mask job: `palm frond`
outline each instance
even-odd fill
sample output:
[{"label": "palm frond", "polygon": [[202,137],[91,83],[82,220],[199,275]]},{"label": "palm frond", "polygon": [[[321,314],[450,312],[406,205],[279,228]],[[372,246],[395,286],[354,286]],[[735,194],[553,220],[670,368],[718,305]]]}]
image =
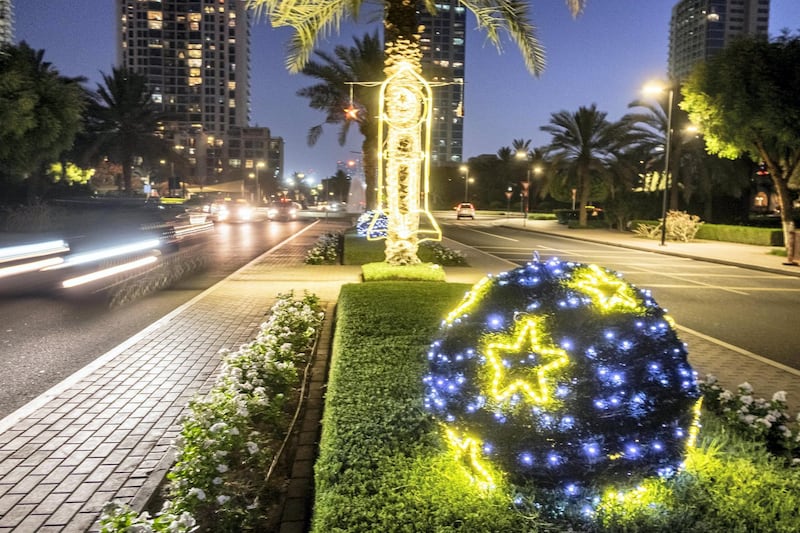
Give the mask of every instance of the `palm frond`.
[{"label": "palm frond", "polygon": [[311,56],[317,39],[327,37],[332,31],[339,32],[342,21],[348,18],[356,19],[361,8],[362,0],[326,0],[322,2],[314,0],[247,0],[247,6],[255,12],[257,16],[262,16],[268,19],[273,27],[289,26],[295,30],[287,45],[286,67],[292,73],[300,72]]},{"label": "palm frond", "polygon": [[505,31],[517,45],[521,52],[527,69],[536,76],[540,75],[545,66],[544,50],[537,36],[537,29],[530,20],[528,3],[520,0],[461,0],[462,4],[476,15],[478,27],[486,32],[488,39],[502,52],[501,35]]}]

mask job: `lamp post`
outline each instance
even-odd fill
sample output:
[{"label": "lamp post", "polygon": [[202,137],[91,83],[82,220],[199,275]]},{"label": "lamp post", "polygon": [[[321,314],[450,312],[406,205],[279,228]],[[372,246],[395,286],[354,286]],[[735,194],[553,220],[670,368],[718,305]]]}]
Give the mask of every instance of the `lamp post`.
[{"label": "lamp post", "polygon": [[529,163],[530,157],[529,153],[525,151],[520,150],[517,151],[515,156],[519,159],[525,159],[526,163],[526,182],[521,183],[522,189],[520,193],[521,201],[521,209],[523,217],[523,226],[526,226],[527,218],[528,217],[529,203],[530,175],[531,168]]},{"label": "lamp post", "polygon": [[260,181],[259,174],[259,169],[267,167],[265,161],[258,161],[255,166],[256,195],[256,203],[257,205],[261,203]]},{"label": "lamp post", "polygon": [[[660,246],[665,246],[666,234],[666,221],[668,201],[668,197],[672,183],[669,171],[670,155],[672,131],[672,113],[674,93],[674,87],[670,85],[668,92],[667,127],[665,134],[664,176],[664,189],[662,201],[662,222]],[[645,87],[643,91],[647,94],[662,93],[667,89],[660,85],[651,84]]]},{"label": "lamp post", "polygon": [[468,166],[464,165],[463,165],[459,167],[461,171],[464,172],[465,189],[464,192],[464,202],[468,202],[468,193],[469,181]]}]

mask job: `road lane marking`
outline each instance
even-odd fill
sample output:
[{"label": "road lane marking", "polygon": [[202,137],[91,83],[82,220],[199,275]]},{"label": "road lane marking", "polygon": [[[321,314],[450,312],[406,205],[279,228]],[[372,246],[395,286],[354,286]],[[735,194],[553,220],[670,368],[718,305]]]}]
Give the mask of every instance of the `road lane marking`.
[{"label": "road lane marking", "polygon": [[514,242],[519,242],[519,240],[517,239],[507,237],[487,232],[474,229],[470,227],[468,228],[464,228],[468,231],[471,231],[477,233],[489,236]]}]

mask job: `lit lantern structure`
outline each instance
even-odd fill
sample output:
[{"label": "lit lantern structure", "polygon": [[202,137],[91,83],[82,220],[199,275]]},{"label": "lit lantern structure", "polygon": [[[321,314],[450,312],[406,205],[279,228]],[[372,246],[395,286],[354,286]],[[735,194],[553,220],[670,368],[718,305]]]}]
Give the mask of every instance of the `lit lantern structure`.
[{"label": "lit lantern structure", "polygon": [[460,304],[447,316],[428,353],[429,371],[425,377],[425,406],[445,427],[446,438],[476,483],[488,489],[495,485],[488,463],[520,486],[528,484],[569,497],[594,497],[605,487],[627,486],[648,477],[671,474],[681,467],[687,447],[692,446],[699,430],[700,392],[683,343],[679,340],[666,313],[645,290],[636,289],[615,273],[597,266],[554,260],[543,262],[537,258],[523,267],[483,279],[470,290]]},{"label": "lit lantern structure", "polygon": [[[419,243],[425,240],[441,240],[441,230],[430,212],[428,203],[430,164],[428,155],[431,127],[431,87],[419,74],[419,62],[412,59],[402,60],[386,68],[387,78],[380,86],[380,122],[378,140],[380,148],[377,182],[378,194],[377,202],[378,206],[366,234],[368,239],[386,239],[386,261],[391,264],[400,265],[419,263],[417,252]],[[373,231],[383,215],[387,220],[386,232]],[[419,53],[416,48],[409,46],[409,54]],[[421,216],[425,218],[424,228],[420,223]]]}]

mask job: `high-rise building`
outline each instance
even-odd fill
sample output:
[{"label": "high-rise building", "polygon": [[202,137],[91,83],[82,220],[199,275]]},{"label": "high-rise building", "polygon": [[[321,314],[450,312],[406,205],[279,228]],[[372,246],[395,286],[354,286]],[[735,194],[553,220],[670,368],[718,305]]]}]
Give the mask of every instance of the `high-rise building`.
[{"label": "high-rise building", "polygon": [[685,78],[691,71],[695,64],[710,58],[734,39],[741,36],[768,37],[770,0],[682,0],[673,6],[670,25],[669,72],[671,79],[680,80]]},{"label": "high-rise building", "polygon": [[464,6],[457,0],[443,0],[436,4],[439,11],[434,17],[423,10],[418,10],[418,16],[422,29],[420,36],[423,69],[428,80],[434,82],[433,93],[433,108],[432,143],[430,156],[432,164],[437,165],[453,164],[461,162],[463,157],[463,116],[465,60],[465,30],[466,14]]},{"label": "high-rise building", "polygon": [[0,46],[13,44],[14,36],[14,26],[13,7],[12,0],[0,0]]},{"label": "high-rise building", "polygon": [[144,75],[153,94],[153,98],[171,118],[164,131],[194,169],[194,180],[207,184],[236,179],[246,179],[259,162],[282,160],[282,154],[276,158],[268,129],[249,127],[249,71],[250,17],[244,0],[119,0],[117,65]]}]

